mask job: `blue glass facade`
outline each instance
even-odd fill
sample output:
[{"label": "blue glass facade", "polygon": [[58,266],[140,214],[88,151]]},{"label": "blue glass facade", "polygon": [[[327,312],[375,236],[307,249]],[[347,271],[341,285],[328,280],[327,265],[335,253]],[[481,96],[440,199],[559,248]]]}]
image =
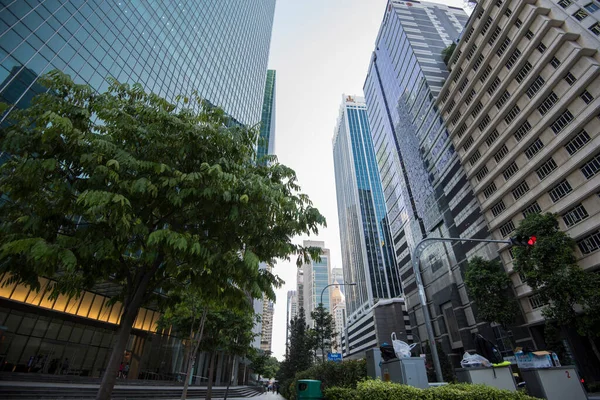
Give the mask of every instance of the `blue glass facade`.
[{"label": "blue glass facade", "polygon": [[88,83],[97,91],[104,91],[108,86],[105,77],[112,76],[123,82],[132,83],[139,82],[148,90],[170,99],[179,94],[188,94],[195,90],[212,103],[221,107],[239,122],[246,124],[256,124],[260,121],[275,4],[275,0],[251,0],[240,2],[232,0],[179,1],[137,0],[120,1],[88,0],[25,0],[15,1],[1,0],[0,8],[0,97],[15,104],[26,105],[38,76],[53,69],[59,69],[70,75],[78,83]]},{"label": "blue glass facade", "polygon": [[[321,301],[321,293],[325,287],[329,284],[329,265],[327,256],[321,256],[320,261],[313,261],[313,295],[316,301],[314,303],[318,305]],[[325,309],[331,312],[330,304],[329,287],[323,293],[322,301]]]},{"label": "blue glass facade", "polygon": [[348,282],[357,282],[356,286],[346,287],[346,303],[349,317],[351,318],[361,313],[381,299],[396,297],[401,295],[401,285],[393,254],[393,247],[387,217],[383,192],[370,132],[366,106],[363,99],[349,96],[343,102],[333,140],[333,147],[340,232],[344,278]]},{"label": "blue glass facade", "polygon": [[274,155],[275,137],[276,83],[276,70],[268,70],[267,75],[263,103],[259,139],[258,137],[257,158],[259,160],[266,155]]}]

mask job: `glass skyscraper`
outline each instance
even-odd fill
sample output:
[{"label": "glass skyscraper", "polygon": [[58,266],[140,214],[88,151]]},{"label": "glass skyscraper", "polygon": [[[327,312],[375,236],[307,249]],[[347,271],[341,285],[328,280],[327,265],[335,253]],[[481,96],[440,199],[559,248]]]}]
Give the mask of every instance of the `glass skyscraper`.
[{"label": "glass skyscraper", "polygon": [[261,123],[257,151],[257,159],[261,159],[264,155],[270,155],[274,154],[275,141],[276,93],[276,70],[268,70],[267,74],[263,101]]},{"label": "glass skyscraper", "polygon": [[[330,250],[325,247],[325,243],[321,241],[303,241],[303,246],[308,247],[317,247],[321,249],[320,261],[312,260],[303,264],[299,273],[303,276],[298,278],[298,296],[299,306],[303,306],[305,311],[307,325],[312,328],[314,324],[311,314],[318,306],[322,299],[325,310],[331,313],[330,300],[330,288],[324,289],[330,282]],[[321,292],[323,295],[321,299]]]},{"label": "glass skyscraper", "polygon": [[148,0],[107,1],[99,0],[37,0],[17,1],[1,0],[0,8],[0,96],[22,106],[30,96],[28,89],[35,89],[35,77],[54,69],[58,69],[70,75],[77,83],[88,83],[97,91],[107,90],[106,76],[112,76],[121,82],[142,84],[145,89],[171,100],[178,94],[190,94],[194,90],[213,104],[221,107],[231,116],[243,124],[256,124],[260,121],[275,4],[275,0],[208,0],[202,1],[184,0],[170,1]]},{"label": "glass skyscraper", "polygon": [[[0,0],[0,100],[24,108],[35,94],[46,90],[37,83],[38,76],[55,69],[68,73],[76,83],[86,83],[99,92],[107,90],[106,77],[111,76],[122,82],[132,84],[138,82],[147,90],[171,100],[178,94],[190,94],[194,91],[214,105],[222,107],[228,115],[243,124],[254,125],[261,121],[275,0],[180,0],[176,1],[142,0]],[[98,377],[104,371],[121,310],[121,302],[109,303],[102,284],[78,298],[49,299],[44,278],[39,294],[21,285],[1,285],[9,276],[0,274],[0,371],[55,373],[65,358],[69,359],[69,373]],[[153,310],[141,309],[137,317],[124,358],[130,365],[130,377],[149,378],[171,376],[183,370],[184,347],[180,339],[158,332],[155,323],[160,314]],[[210,358],[201,353],[194,376],[206,376]],[[225,382],[231,374],[223,369],[217,376],[217,382]]]},{"label": "glass skyscraper", "polygon": [[376,325],[371,308],[382,299],[389,299],[401,296],[402,292],[401,284],[393,253],[393,245],[390,234],[383,193],[369,126],[366,103],[363,98],[354,96],[344,96],[333,138],[333,149],[344,281],[357,283],[346,288],[345,298],[347,311],[349,340],[356,348],[372,346],[377,343]]},{"label": "glass skyscraper", "polygon": [[[412,249],[423,237],[445,237],[488,238],[489,234],[486,223],[453,146],[438,109],[434,103],[448,74],[441,52],[458,38],[468,18],[464,10],[439,4],[390,0],[387,5],[364,87],[372,135],[383,186],[394,245],[394,250],[413,324],[417,326],[421,340],[426,337],[411,260]],[[491,260],[498,257],[496,245],[468,243],[442,244],[438,243],[427,248],[421,258],[421,271],[437,337],[441,342],[446,353],[460,358],[466,349],[474,349],[470,333],[476,328],[481,331],[488,328],[477,320],[463,281],[463,274],[469,259],[476,254]]]}]

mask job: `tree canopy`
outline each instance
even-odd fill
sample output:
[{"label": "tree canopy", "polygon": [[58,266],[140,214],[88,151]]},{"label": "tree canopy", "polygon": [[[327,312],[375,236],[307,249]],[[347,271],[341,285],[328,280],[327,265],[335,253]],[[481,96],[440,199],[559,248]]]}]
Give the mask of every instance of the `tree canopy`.
[{"label": "tree canopy", "polygon": [[[298,263],[318,254],[318,249],[307,249],[291,242],[294,236],[316,234],[326,220],[300,190],[294,171],[271,158],[269,163],[257,164],[255,160],[256,129],[232,123],[222,110],[213,107],[196,96],[178,98],[174,104],[152,93],[146,93],[139,84],[131,86],[112,80],[108,92],[97,94],[88,85],[77,85],[65,74],[55,71],[39,79],[50,91],[36,97],[29,108],[11,111],[8,123],[0,129],[0,150],[12,155],[0,168],[0,193],[5,201],[0,204],[0,272],[10,273],[10,283],[19,282],[39,289],[38,276],[53,278],[53,292],[76,296],[100,282],[112,281],[117,293],[113,300],[124,302],[119,332],[98,397],[108,399],[129,333],[140,306],[150,302],[160,288],[163,293],[184,283],[216,298],[229,286],[241,288],[253,298],[274,298],[274,288],[282,281],[265,269],[258,269],[259,262],[273,263],[276,258],[288,259],[292,254],[299,254]],[[8,105],[1,105],[0,112],[7,110]]]},{"label": "tree canopy", "polygon": [[334,329],[334,323],[333,316],[325,308],[322,303],[320,303],[315,310],[311,312],[311,317],[315,323],[315,329],[310,329],[311,341],[315,354],[320,353],[323,362],[327,361],[327,349],[331,349],[332,339],[335,337],[336,333]]}]

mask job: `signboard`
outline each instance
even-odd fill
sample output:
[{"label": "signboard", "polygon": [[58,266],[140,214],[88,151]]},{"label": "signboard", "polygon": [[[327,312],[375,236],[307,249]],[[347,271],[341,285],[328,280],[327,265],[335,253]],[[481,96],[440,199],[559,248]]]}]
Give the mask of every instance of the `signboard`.
[{"label": "signboard", "polygon": [[341,362],[342,360],[342,354],[340,353],[328,353],[327,356],[328,361]]}]

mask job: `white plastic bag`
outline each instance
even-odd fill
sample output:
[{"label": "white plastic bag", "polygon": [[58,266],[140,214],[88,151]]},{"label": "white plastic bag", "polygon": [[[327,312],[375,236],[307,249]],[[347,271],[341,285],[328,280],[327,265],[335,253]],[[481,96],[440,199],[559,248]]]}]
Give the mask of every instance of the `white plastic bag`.
[{"label": "white plastic bag", "polygon": [[478,354],[474,354],[472,355],[467,352],[466,351],[461,362],[461,366],[464,368],[487,367],[493,367],[489,360],[482,356]]},{"label": "white plastic bag", "polygon": [[416,346],[416,342],[410,345],[402,341],[397,339],[395,332],[391,333],[391,338],[395,353],[398,358],[407,358],[411,357],[411,350]]}]

